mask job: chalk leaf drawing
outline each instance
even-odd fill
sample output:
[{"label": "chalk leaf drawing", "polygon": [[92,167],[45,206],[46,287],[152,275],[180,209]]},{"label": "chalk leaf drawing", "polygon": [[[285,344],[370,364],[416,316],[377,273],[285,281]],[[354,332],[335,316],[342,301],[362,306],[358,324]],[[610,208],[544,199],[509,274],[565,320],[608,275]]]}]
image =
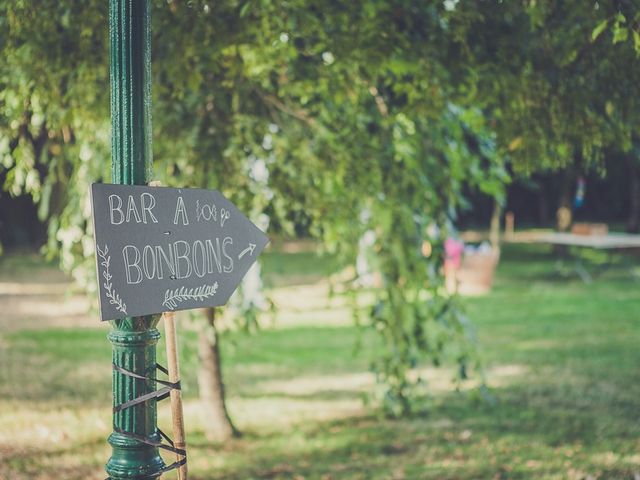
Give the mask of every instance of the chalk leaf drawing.
[{"label": "chalk leaf drawing", "polygon": [[115,306],[116,309],[126,315],[127,313],[125,303],[117,292],[113,288],[112,281],[111,283],[112,276],[109,272],[110,263],[111,257],[108,253],[108,245],[105,244],[103,251],[96,244],[96,249],[101,261],[100,264],[103,268],[102,275],[104,279],[103,286],[105,290],[105,296],[109,299],[109,303]]},{"label": "chalk leaf drawing", "polygon": [[203,285],[199,287],[187,288],[183,286],[173,290],[167,289],[165,293],[165,298],[163,305],[170,310],[177,308],[178,304],[185,301],[190,300],[202,301],[206,299],[214,296],[218,288],[218,282],[216,282],[212,285]]}]

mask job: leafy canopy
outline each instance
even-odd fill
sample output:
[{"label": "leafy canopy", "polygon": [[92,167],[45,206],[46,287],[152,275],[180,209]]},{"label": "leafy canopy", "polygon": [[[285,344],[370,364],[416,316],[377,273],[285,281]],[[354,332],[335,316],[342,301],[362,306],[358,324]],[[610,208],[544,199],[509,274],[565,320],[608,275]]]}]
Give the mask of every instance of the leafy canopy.
[{"label": "leafy canopy", "polygon": [[[438,364],[445,358],[455,359],[461,378],[477,360],[472,341],[473,334],[457,296],[446,293],[442,277],[443,246],[469,189],[478,189],[501,200],[509,163],[523,171],[560,166],[577,158],[596,161],[606,147],[631,148],[637,125],[639,72],[634,46],[613,29],[614,45],[606,39],[608,28],[620,13],[628,26],[637,18],[604,2],[496,1],[475,2],[394,0],[385,2],[249,1],[153,1],[153,108],[155,175],[164,185],[218,188],[252,217],[267,213],[275,226],[292,235],[298,223],[308,221],[311,233],[349,262],[355,261],[360,238],[372,231],[375,240],[366,254],[383,281],[366,322],[379,333],[383,346],[373,365],[384,386],[381,398],[390,413],[399,414],[411,409],[412,392],[423,385],[415,374],[426,359]],[[89,217],[88,184],[109,179],[109,147],[107,5],[102,0],[47,2],[33,9],[30,1],[0,2],[0,144],[0,174],[7,192],[31,194],[49,225],[49,249],[86,289],[95,290]],[[422,254],[425,241],[432,247],[429,255]]]}]

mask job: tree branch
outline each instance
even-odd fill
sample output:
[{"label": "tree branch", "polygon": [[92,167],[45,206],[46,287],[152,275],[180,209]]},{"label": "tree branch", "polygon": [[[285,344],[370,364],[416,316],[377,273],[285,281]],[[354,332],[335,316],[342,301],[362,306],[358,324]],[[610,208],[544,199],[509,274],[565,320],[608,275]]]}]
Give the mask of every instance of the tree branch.
[{"label": "tree branch", "polygon": [[312,127],[316,127],[316,120],[312,117],[311,117],[307,111],[303,109],[299,109],[295,110],[291,108],[285,104],[278,98],[274,95],[258,91],[258,95],[267,103],[275,107],[279,110],[286,114],[295,118],[303,122]]}]

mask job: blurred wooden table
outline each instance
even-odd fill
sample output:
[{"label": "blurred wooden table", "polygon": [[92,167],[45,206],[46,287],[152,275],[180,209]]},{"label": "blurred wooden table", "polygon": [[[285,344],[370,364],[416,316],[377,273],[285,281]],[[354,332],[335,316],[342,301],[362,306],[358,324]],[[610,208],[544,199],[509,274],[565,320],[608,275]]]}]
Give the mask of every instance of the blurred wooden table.
[{"label": "blurred wooden table", "polygon": [[[516,232],[504,236],[503,241],[509,243],[529,243],[546,244],[554,246],[562,246],[603,251],[608,254],[608,259],[610,259],[611,254],[629,252],[635,250],[640,251],[640,235],[623,233],[610,233],[599,235],[582,235],[573,233],[569,233],[546,231],[537,231]],[[585,283],[590,283],[594,277],[586,270],[580,256],[575,256],[575,271]],[[605,268],[611,265],[611,260],[605,264]],[[638,276],[632,271],[633,278]]]}]

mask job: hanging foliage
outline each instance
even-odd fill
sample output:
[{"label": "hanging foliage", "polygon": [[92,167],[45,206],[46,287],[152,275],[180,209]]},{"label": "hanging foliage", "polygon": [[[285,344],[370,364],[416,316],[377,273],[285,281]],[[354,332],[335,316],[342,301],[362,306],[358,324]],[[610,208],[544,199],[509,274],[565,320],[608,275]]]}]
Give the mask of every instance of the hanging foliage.
[{"label": "hanging foliage", "polygon": [[[265,213],[284,233],[292,233],[302,213],[311,233],[346,262],[355,262],[362,235],[370,237],[369,264],[382,280],[369,316],[362,321],[378,333],[382,346],[372,364],[384,388],[380,398],[390,414],[409,412],[422,365],[453,359],[462,379],[476,363],[471,330],[459,298],[446,292],[442,279],[443,244],[451,234],[457,211],[465,205],[464,192],[475,189],[500,199],[507,176],[507,160],[518,172],[557,167],[580,157],[594,162],[610,144],[630,152],[637,126],[639,71],[634,48],[636,13],[599,2],[521,2],[405,1],[373,2],[247,1],[155,1],[153,8],[153,108],[155,177],[165,185],[216,188],[255,220]],[[0,176],[5,191],[30,194],[50,227],[47,249],[88,291],[96,291],[87,186],[110,175],[106,3],[95,0],[84,2],[45,2],[36,9],[27,1],[0,2]]]}]

